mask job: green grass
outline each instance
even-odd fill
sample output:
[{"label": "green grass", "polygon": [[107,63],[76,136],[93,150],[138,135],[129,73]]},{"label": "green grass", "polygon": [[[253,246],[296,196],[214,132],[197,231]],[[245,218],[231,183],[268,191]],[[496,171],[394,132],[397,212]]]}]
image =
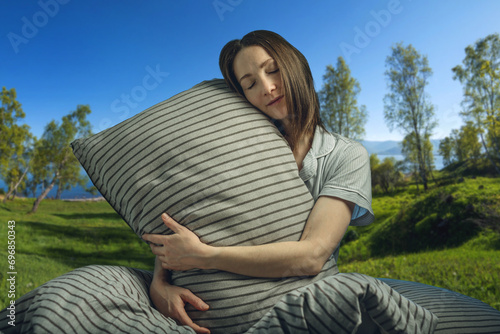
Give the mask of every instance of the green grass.
[{"label": "green grass", "polygon": [[[0,259],[0,285],[1,291],[7,291],[6,273],[8,272],[7,253],[7,222],[15,219],[16,265],[16,292],[18,297],[53,278],[57,277],[76,268],[92,264],[101,264],[120,265],[151,270],[154,264],[154,258],[148,246],[137,237],[115,211],[111,208],[107,202],[71,202],[52,200],[44,200],[35,214],[28,213],[33,203],[33,199],[18,199],[4,204],[0,203],[0,236],[1,240]],[[6,292],[0,295],[0,308],[4,308],[9,300]]]},{"label": "green grass", "polygon": [[350,227],[340,251],[339,260],[339,269],[344,272],[358,272],[377,277],[385,277],[420,282],[445,288],[479,299],[500,310],[500,219],[500,178],[478,178],[453,179],[442,182],[443,186],[432,185],[427,192],[418,192],[415,187],[385,195],[374,195],[372,206],[376,217],[376,222],[366,227]]},{"label": "green grass", "polygon": [[[374,277],[398,279],[418,282],[444,288],[476,298],[500,310],[500,272],[500,250],[466,250],[459,248],[445,250],[417,253],[395,256],[389,256],[344,264],[341,258],[339,262],[339,269],[343,272],[358,272]],[[342,249],[340,253],[342,258]]]},{"label": "green grass", "polygon": [[[414,186],[386,195],[375,195],[373,201],[376,222],[366,227],[350,227],[340,251],[339,267],[342,272],[359,272],[375,277],[385,277],[420,282],[452,290],[478,299],[500,310],[500,228],[500,178],[465,178],[465,180],[447,180],[443,186],[432,185],[428,193],[418,192]],[[16,244],[17,298],[53,278],[79,267],[92,264],[104,264],[119,265],[152,270],[154,257],[146,244],[140,240],[106,202],[69,202],[53,200],[44,200],[36,214],[29,214],[33,199],[18,199],[4,204],[0,203],[0,240],[0,291],[7,291],[7,221],[16,220]],[[0,295],[0,308],[4,308],[9,300],[6,292]]]}]

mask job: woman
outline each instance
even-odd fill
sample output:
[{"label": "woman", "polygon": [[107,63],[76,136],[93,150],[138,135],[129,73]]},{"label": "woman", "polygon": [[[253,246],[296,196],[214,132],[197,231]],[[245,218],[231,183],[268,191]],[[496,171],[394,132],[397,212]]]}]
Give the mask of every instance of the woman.
[{"label": "woman", "polygon": [[154,277],[150,290],[152,299],[158,310],[200,333],[205,333],[210,331],[193,323],[183,308],[186,302],[201,310],[207,310],[209,306],[189,291],[169,284],[167,270],[216,269],[254,277],[283,277],[290,267],[298,267],[301,274],[316,275],[330,256],[338,257],[338,247],[348,225],[367,225],[374,219],[371,207],[371,198],[369,158],[365,149],[358,143],[326,131],[320,121],[318,100],[309,66],[304,56],[277,33],[266,31],[253,31],[239,40],[230,41],[221,51],[219,64],[226,83],[275,122],[289,144],[295,158],[300,176],[316,200],[299,241],[252,246],[214,247],[202,243],[196,235],[164,214],[161,219],[176,234],[170,235],[143,235],[144,239],[152,243],[151,248],[156,257]]}]

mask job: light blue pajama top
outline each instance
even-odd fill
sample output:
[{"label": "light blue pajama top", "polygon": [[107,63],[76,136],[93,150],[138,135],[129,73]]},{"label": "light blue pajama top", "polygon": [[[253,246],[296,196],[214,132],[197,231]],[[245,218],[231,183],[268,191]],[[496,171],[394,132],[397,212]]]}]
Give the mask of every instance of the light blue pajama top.
[{"label": "light blue pajama top", "polygon": [[[328,132],[317,126],[311,148],[305,156],[299,175],[305,183],[315,201],[321,196],[328,196],[340,198],[355,203],[350,226],[364,226],[374,222],[374,216],[371,204],[372,199],[371,190],[371,179],[370,162],[368,152],[360,143],[337,134]],[[339,251],[338,247],[333,255],[337,261]]]}]

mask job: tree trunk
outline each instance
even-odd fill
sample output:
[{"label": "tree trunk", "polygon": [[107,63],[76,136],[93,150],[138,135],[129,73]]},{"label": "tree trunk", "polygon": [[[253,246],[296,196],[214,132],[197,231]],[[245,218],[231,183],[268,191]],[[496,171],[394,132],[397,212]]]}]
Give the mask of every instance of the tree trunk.
[{"label": "tree trunk", "polygon": [[31,212],[34,213],[36,212],[40,203],[47,195],[50,191],[55,185],[59,177],[59,172],[56,172],[56,174],[54,178],[47,188],[41,193],[35,201]]},{"label": "tree trunk", "polygon": [[62,191],[62,186],[61,188],[60,184],[59,182],[57,191],[56,195],[56,199],[60,200],[61,199]]},{"label": "tree trunk", "polygon": [[415,135],[416,137],[417,153],[419,173],[423,183],[424,190],[426,191],[428,190],[427,179],[426,171],[425,160],[421,143],[420,139],[420,135],[416,132]]},{"label": "tree trunk", "polygon": [[[9,191],[5,196],[3,200],[3,203],[7,202],[6,201],[11,195],[12,194],[16,192],[18,187],[26,175],[29,169],[29,165],[25,170],[21,177],[20,177],[18,181]],[[14,196],[15,198],[15,195]]]},{"label": "tree trunk", "polygon": [[495,169],[498,175],[499,173],[500,175],[500,170],[493,159],[488,149],[484,140],[484,138],[482,132],[480,132],[481,142],[482,140],[483,147],[485,150],[487,156],[490,161],[490,162]]}]

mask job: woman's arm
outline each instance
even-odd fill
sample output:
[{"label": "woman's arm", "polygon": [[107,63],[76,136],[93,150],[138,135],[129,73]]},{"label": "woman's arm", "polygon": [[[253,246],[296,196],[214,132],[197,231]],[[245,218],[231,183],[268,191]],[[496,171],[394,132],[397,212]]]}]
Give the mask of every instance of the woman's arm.
[{"label": "woman's arm", "polygon": [[189,290],[175,286],[170,284],[170,276],[168,270],[163,269],[157,255],[155,262],[155,267],[153,276],[153,280],[150,287],[150,296],[157,310],[164,315],[172,318],[182,325],[186,325],[194,329],[196,333],[211,333],[208,329],[196,325],[187,314],[185,308],[185,304],[188,303],[192,305],[197,309],[203,311],[209,308],[207,304]]},{"label": "woman's arm", "polygon": [[[328,258],[338,246],[350,222],[354,204],[334,197],[323,196],[318,199],[309,216],[300,240],[252,246],[213,247],[202,243],[195,234],[166,215],[162,215],[164,222],[176,234],[170,235],[143,235],[144,240],[152,242],[151,249],[161,262],[163,268],[175,270],[186,270],[195,268],[204,269],[217,269],[254,277],[277,277],[315,275],[320,271]],[[153,245],[158,244],[163,246]]]}]

